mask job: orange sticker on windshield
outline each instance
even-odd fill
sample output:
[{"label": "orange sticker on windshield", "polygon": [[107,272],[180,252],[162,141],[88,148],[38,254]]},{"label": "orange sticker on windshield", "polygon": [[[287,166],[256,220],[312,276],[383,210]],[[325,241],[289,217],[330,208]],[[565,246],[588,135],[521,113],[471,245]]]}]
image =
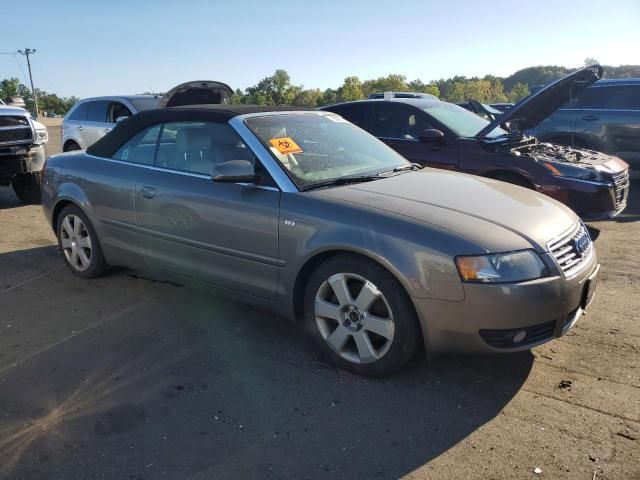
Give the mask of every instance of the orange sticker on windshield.
[{"label": "orange sticker on windshield", "polygon": [[299,153],[303,153],[303,150],[299,146],[292,138],[288,137],[284,137],[280,138],[269,139],[269,143],[278,150],[278,152],[284,155],[289,154]]}]

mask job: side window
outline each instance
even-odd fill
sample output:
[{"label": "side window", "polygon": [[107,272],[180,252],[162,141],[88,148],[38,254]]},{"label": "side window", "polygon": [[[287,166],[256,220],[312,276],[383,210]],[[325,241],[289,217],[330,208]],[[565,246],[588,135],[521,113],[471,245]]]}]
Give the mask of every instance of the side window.
[{"label": "side window", "polygon": [[127,106],[119,102],[111,102],[109,109],[108,122],[111,123],[116,123],[116,120],[121,117],[128,117],[132,116],[132,113]]},{"label": "side window", "polygon": [[606,108],[604,104],[604,92],[607,88],[599,87],[591,87],[586,89],[577,96],[574,100],[574,108],[583,109],[592,109]]},{"label": "side window", "polygon": [[207,175],[211,175],[213,169],[216,164],[232,160],[247,160],[254,164],[257,174],[262,178],[261,185],[272,185],[273,181],[268,176],[267,172],[256,160],[252,152],[233,129],[232,127],[225,123],[207,122],[175,122],[164,124],[160,138],[156,160],[156,166],[169,169]]},{"label": "side window", "polygon": [[389,102],[381,102],[378,104],[373,104],[371,110],[370,133],[378,137],[395,139],[414,140],[418,140],[419,135],[422,131],[431,127],[420,111],[412,107],[404,105],[400,105]]},{"label": "side window", "polygon": [[89,107],[86,121],[103,123],[107,123],[107,112],[109,105],[109,101],[93,101],[89,103]]},{"label": "side window", "polygon": [[631,85],[621,85],[617,86],[613,86],[602,88],[606,90],[605,101],[605,108],[612,109],[629,109],[640,110],[640,85],[635,86]]},{"label": "side window", "polygon": [[331,110],[350,122],[364,129],[365,119],[365,112],[368,104],[362,103],[354,103],[352,104],[341,105],[337,107],[332,107]]},{"label": "side window", "polygon": [[71,120],[78,121],[82,121],[86,120],[90,102],[86,102],[82,103],[75,109],[74,110],[69,118]]},{"label": "side window", "polygon": [[135,135],[123,145],[117,151],[112,158],[118,160],[144,165],[153,165],[158,138],[161,129],[161,125],[156,125],[141,131]]}]

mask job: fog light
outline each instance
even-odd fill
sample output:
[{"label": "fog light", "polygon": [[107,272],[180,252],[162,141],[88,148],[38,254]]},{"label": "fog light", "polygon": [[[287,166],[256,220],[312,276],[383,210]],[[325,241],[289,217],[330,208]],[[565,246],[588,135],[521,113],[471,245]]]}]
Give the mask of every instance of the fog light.
[{"label": "fog light", "polygon": [[513,336],[512,342],[515,343],[519,343],[523,341],[526,337],[527,336],[527,332],[525,330],[521,330]]}]

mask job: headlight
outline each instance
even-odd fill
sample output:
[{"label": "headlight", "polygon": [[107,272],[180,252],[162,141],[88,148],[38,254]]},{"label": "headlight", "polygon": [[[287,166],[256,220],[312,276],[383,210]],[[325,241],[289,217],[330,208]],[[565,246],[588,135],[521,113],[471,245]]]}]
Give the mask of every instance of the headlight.
[{"label": "headlight", "polygon": [[454,259],[461,279],[466,282],[492,283],[515,282],[530,280],[548,276],[549,270],[535,251],[531,250],[523,250],[512,252],[475,256],[459,256]]},{"label": "headlight", "polygon": [[558,162],[543,161],[542,164],[555,176],[579,179],[584,180],[604,183],[608,183],[608,177],[601,172],[592,168],[579,166]]},{"label": "headlight", "polygon": [[46,128],[44,129],[36,129],[35,132],[36,139],[35,140],[35,144],[44,144],[48,142],[48,132]]}]

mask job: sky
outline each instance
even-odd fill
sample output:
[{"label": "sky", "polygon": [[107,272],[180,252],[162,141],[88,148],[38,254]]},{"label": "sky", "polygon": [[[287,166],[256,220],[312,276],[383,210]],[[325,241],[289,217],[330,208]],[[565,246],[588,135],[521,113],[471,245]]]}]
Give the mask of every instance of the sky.
[{"label": "sky", "polygon": [[[640,0],[623,0],[566,2],[541,0],[525,2],[495,0],[479,2],[471,0],[382,2],[354,0],[281,1],[129,0],[30,0],[28,9],[22,7],[0,26],[0,54],[27,48],[38,49],[32,60],[35,87],[63,96],[89,96],[131,94],[146,91],[163,92],[187,80],[219,80],[241,90],[280,69],[288,70],[293,83],[309,88],[337,88],[346,76],[356,75],[362,80],[397,73],[426,81],[458,75],[481,76],[488,74],[506,76],[527,66],[544,65],[581,66],[587,57],[595,58],[605,65],[640,64]],[[26,64],[23,56],[0,55],[0,78],[18,77],[26,84]]]}]

